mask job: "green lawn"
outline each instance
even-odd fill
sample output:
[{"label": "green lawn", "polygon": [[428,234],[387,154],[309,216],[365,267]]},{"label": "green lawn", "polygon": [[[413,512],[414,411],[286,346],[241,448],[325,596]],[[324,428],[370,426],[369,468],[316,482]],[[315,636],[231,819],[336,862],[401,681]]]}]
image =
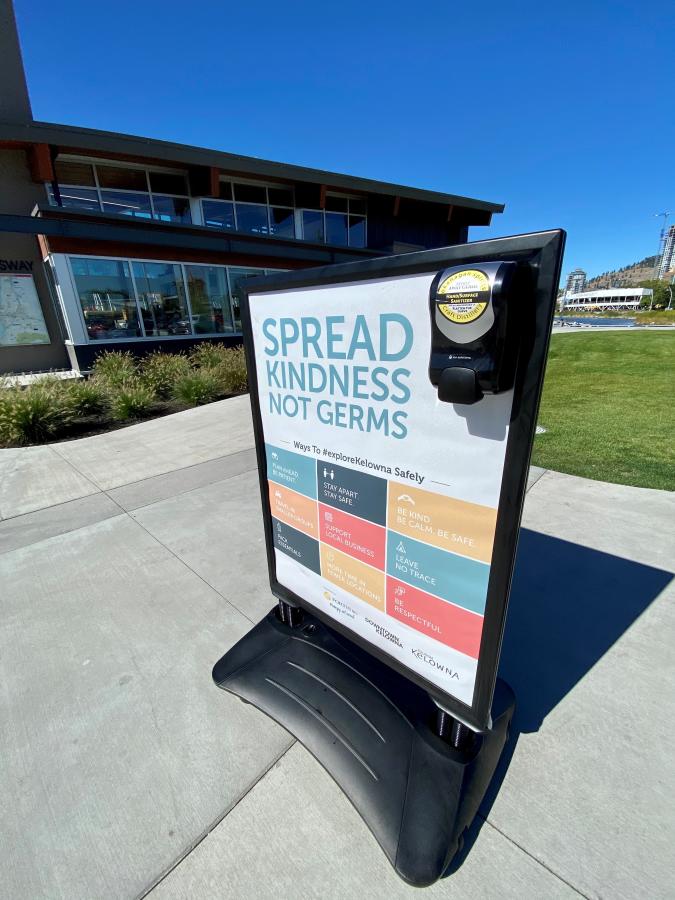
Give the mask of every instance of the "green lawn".
[{"label": "green lawn", "polygon": [[532,461],[535,465],[589,478],[638,486],[675,490],[675,333],[641,332],[627,333],[560,334],[552,336],[539,421],[548,432],[536,437]]}]

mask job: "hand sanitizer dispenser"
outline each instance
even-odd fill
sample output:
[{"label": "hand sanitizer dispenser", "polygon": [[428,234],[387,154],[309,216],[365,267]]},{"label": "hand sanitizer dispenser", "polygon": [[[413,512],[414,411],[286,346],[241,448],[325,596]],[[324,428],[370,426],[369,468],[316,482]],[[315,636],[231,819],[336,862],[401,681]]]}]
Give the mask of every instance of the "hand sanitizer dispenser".
[{"label": "hand sanitizer dispenser", "polygon": [[486,393],[498,393],[510,389],[513,385],[519,338],[517,328],[517,299],[513,296],[514,276],[518,265],[512,261],[497,261],[448,267],[437,274],[432,283],[430,293],[430,310],[432,334],[429,372],[431,383],[438,387],[438,398],[446,403],[471,404],[479,402]]}]

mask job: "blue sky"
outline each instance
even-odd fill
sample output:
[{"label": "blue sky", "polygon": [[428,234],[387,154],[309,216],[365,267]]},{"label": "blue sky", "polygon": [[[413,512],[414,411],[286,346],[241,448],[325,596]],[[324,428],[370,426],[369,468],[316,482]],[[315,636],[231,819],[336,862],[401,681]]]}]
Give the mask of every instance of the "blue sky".
[{"label": "blue sky", "polygon": [[472,228],[471,239],[564,226],[569,233],[564,272],[580,265],[593,275],[656,252],[660,224],[654,213],[675,209],[673,50],[675,4],[663,2],[488,2],[477,4],[423,0],[417,3],[379,2],[229,2],[225,0],[114,0],[14,0],[34,114],[37,119],[150,136],[506,203],[505,214],[495,217],[491,228]]}]

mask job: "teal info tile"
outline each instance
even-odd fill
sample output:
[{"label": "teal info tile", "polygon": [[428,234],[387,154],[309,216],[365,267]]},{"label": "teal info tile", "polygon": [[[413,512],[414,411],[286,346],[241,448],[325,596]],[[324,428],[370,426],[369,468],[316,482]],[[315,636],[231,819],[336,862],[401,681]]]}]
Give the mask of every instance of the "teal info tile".
[{"label": "teal info tile", "polygon": [[268,479],[298,492],[313,499],[317,499],[316,476],[316,463],[314,457],[307,457],[266,443],[267,473]]},{"label": "teal info tile", "polygon": [[489,572],[489,565],[439,549],[389,530],[387,537],[387,573],[412,586],[480,614],[484,614]]}]

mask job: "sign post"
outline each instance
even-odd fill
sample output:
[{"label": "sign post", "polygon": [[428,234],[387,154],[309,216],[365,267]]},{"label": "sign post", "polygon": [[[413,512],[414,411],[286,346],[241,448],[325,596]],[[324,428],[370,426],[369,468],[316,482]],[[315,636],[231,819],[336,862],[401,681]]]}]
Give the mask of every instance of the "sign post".
[{"label": "sign post", "polygon": [[509,688],[497,679],[498,661],[565,235],[552,231],[267,277],[247,283],[242,309],[271,587],[280,605],[214,666],[215,683],[261,708],[295,734],[332,774],[366,821],[399,874],[413,885],[429,884],[442,875],[474,817],[506,741],[514,701]]}]

